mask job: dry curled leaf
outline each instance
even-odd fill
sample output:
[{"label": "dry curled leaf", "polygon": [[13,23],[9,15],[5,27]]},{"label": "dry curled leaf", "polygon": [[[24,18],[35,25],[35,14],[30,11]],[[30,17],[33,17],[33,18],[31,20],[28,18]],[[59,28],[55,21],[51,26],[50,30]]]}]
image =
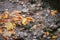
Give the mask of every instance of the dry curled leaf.
[{"label": "dry curled leaf", "polygon": [[26,17],[27,21],[33,21],[33,18],[31,17]]},{"label": "dry curled leaf", "polygon": [[51,12],[52,17],[53,16],[57,14],[58,12],[59,11],[55,10]]},{"label": "dry curled leaf", "polygon": [[10,16],[12,16],[14,21],[20,21],[22,18],[23,17],[19,14],[22,12],[18,11],[14,11],[10,14],[13,14]]}]

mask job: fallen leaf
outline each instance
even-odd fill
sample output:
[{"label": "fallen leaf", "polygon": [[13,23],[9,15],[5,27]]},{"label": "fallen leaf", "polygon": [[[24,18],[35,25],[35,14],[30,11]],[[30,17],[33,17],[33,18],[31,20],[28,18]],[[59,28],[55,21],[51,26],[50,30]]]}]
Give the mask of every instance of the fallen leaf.
[{"label": "fallen leaf", "polygon": [[2,29],[0,29],[0,33],[2,33]]},{"label": "fallen leaf", "polygon": [[58,37],[55,35],[53,35],[52,38],[55,39]]},{"label": "fallen leaf", "polygon": [[8,22],[6,23],[5,24],[6,29],[7,27],[7,30],[10,30],[16,27],[15,23]]},{"label": "fallen leaf", "polygon": [[22,24],[25,25],[27,24],[27,19],[25,18],[22,19]]},{"label": "fallen leaf", "polygon": [[33,18],[31,17],[26,17],[27,21],[33,21]]},{"label": "fallen leaf", "polygon": [[52,17],[53,16],[57,14],[58,12],[59,11],[55,10],[51,12]]}]

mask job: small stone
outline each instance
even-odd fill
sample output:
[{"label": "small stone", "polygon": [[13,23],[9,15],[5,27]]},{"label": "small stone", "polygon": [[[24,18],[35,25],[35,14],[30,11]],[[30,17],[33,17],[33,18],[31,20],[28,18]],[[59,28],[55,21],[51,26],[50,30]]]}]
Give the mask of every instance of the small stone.
[{"label": "small stone", "polygon": [[28,36],[28,34],[24,32],[24,36]]},{"label": "small stone", "polygon": [[37,6],[41,6],[40,2]]},{"label": "small stone", "polygon": [[56,29],[59,31],[57,32],[60,32],[60,28]]},{"label": "small stone", "polygon": [[34,40],[36,37],[37,36],[33,36]]},{"label": "small stone", "polygon": [[31,39],[34,40],[38,40],[36,39]]},{"label": "small stone", "polygon": [[52,37],[47,37],[47,39],[50,39]]},{"label": "small stone", "polygon": [[24,8],[23,10],[22,8],[22,12],[28,12],[28,9]]},{"label": "small stone", "polygon": [[33,35],[37,35],[37,31],[36,33],[35,31]]},{"label": "small stone", "polygon": [[43,38],[46,38],[46,35],[43,35]]}]

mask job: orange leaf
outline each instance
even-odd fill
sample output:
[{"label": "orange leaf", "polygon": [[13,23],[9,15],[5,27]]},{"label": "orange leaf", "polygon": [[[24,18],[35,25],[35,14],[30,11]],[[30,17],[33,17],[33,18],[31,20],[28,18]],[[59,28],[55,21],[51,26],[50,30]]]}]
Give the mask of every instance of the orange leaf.
[{"label": "orange leaf", "polygon": [[55,10],[51,12],[52,17],[53,16],[57,14],[58,12],[59,11]]},{"label": "orange leaf", "polygon": [[0,33],[2,33],[2,29],[0,29]]},{"label": "orange leaf", "polygon": [[28,21],[32,21],[34,19],[31,17],[26,17]]}]

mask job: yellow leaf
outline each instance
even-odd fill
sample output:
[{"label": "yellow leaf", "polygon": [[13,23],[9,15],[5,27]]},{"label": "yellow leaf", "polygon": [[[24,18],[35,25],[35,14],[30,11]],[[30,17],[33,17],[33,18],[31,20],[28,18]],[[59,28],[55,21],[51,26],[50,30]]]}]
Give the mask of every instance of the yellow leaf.
[{"label": "yellow leaf", "polygon": [[1,14],[0,16],[0,20],[2,18]]},{"label": "yellow leaf", "polygon": [[8,14],[4,13],[2,16],[2,18],[8,18]]},{"label": "yellow leaf", "polygon": [[25,18],[22,19],[22,24],[25,25],[27,24],[27,19]]},{"label": "yellow leaf", "polygon": [[4,18],[8,18],[8,15],[9,13],[7,9],[3,14],[2,17]]},{"label": "yellow leaf", "polygon": [[53,35],[52,38],[55,39],[58,37],[55,35]]},{"label": "yellow leaf", "polygon": [[49,36],[47,35],[51,34],[49,32],[45,32],[45,35]]},{"label": "yellow leaf", "polygon": [[6,30],[10,30],[14,28],[15,28],[16,25],[14,23],[8,22],[4,24],[6,25],[4,26],[8,29]]}]

